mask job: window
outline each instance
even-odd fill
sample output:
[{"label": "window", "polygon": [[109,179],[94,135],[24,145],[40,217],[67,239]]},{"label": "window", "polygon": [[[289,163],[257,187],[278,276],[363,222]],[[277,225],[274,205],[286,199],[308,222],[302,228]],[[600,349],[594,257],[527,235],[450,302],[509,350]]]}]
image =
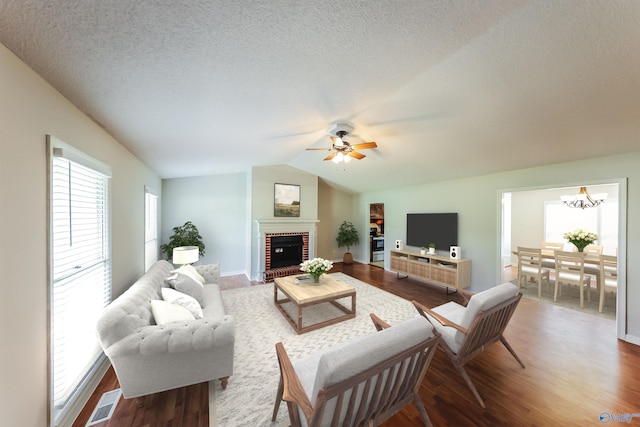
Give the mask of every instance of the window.
[{"label": "window", "polygon": [[56,424],[63,416],[85,381],[104,357],[96,337],[95,327],[100,311],[111,301],[111,261],[109,215],[109,168],[50,136],[49,138],[50,166],[50,212],[50,252],[49,256],[50,266],[51,390],[53,419]]},{"label": "window", "polygon": [[545,232],[544,241],[566,242],[563,236],[565,232],[572,231],[577,228],[581,228],[598,233],[598,240],[596,244],[603,246],[603,253],[612,254],[616,254],[618,243],[618,199],[609,198],[603,204],[596,208],[581,209],[569,208],[560,201],[546,201],[544,205],[545,207]]},{"label": "window", "polygon": [[145,272],[158,260],[158,196],[156,195],[147,188],[145,188]]}]

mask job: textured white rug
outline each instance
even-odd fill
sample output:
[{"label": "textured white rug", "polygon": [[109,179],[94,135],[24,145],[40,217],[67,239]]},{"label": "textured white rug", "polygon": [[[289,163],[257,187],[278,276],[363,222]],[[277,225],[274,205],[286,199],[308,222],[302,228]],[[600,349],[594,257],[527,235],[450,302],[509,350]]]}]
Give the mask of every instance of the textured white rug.
[{"label": "textured white rug", "polygon": [[[210,427],[230,427],[289,426],[286,403],[281,404],[276,422],[271,424],[271,419],[279,377],[279,372],[275,349],[276,342],[283,342],[289,356],[293,360],[353,337],[376,333],[368,314],[372,312],[393,325],[417,314],[412,304],[408,301],[341,273],[333,273],[332,276],[356,288],[356,318],[345,321],[298,336],[273,304],[273,283],[246,288],[222,291],[227,312],[234,316],[236,321],[236,333],[234,367],[234,374],[230,377],[227,389],[223,391],[217,381],[210,382]],[[311,320],[316,316],[325,316],[334,307],[329,304],[324,304],[314,309],[309,307],[302,313]],[[350,298],[338,301],[348,306]]]}]

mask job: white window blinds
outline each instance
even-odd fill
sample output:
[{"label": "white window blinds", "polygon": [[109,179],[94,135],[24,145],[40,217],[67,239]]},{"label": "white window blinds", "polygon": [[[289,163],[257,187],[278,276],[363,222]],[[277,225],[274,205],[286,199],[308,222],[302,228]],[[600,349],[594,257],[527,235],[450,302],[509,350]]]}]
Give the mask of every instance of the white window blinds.
[{"label": "white window blinds", "polygon": [[151,266],[158,260],[158,196],[153,193],[148,189],[145,189],[145,271],[148,271]]},{"label": "white window blinds", "polygon": [[91,168],[91,158],[84,162],[74,150],[53,145],[50,166],[50,203],[51,325],[52,394],[54,413],[62,411],[69,400],[102,355],[96,336],[95,329],[97,318],[101,311],[111,301],[111,263],[109,213],[109,183],[108,168],[96,162],[96,168]]}]

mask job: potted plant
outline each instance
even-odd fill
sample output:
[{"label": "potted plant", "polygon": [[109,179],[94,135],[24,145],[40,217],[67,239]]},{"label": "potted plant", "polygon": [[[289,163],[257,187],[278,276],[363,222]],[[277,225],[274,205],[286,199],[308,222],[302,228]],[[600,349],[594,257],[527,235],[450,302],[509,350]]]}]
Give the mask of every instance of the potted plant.
[{"label": "potted plant", "polygon": [[429,243],[429,254],[435,254],[435,250],[436,246],[435,243],[431,242],[433,243]]},{"label": "potted plant", "polygon": [[352,223],[344,220],[339,229],[336,239],[339,247],[347,246],[347,252],[343,256],[343,263],[348,264],[353,263],[353,257],[350,251],[351,247],[359,243],[359,238],[357,230]]},{"label": "potted plant", "polygon": [[420,249],[420,254],[422,255],[426,254],[426,247],[422,246]]},{"label": "potted plant", "polygon": [[169,242],[160,246],[162,252],[167,255],[167,259],[171,259],[173,255],[173,250],[175,247],[190,246],[197,246],[199,249],[199,254],[202,258],[205,252],[205,246],[197,228],[191,221],[187,221],[184,225],[175,227],[173,229],[174,234],[170,237]]}]

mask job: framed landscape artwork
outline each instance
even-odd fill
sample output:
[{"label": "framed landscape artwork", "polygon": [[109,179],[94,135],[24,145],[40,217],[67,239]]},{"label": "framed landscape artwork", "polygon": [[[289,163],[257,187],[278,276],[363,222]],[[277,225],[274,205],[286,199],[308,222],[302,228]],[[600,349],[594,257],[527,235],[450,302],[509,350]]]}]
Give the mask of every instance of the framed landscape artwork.
[{"label": "framed landscape artwork", "polygon": [[275,183],[274,196],[274,217],[300,217],[300,186],[298,185]]}]

